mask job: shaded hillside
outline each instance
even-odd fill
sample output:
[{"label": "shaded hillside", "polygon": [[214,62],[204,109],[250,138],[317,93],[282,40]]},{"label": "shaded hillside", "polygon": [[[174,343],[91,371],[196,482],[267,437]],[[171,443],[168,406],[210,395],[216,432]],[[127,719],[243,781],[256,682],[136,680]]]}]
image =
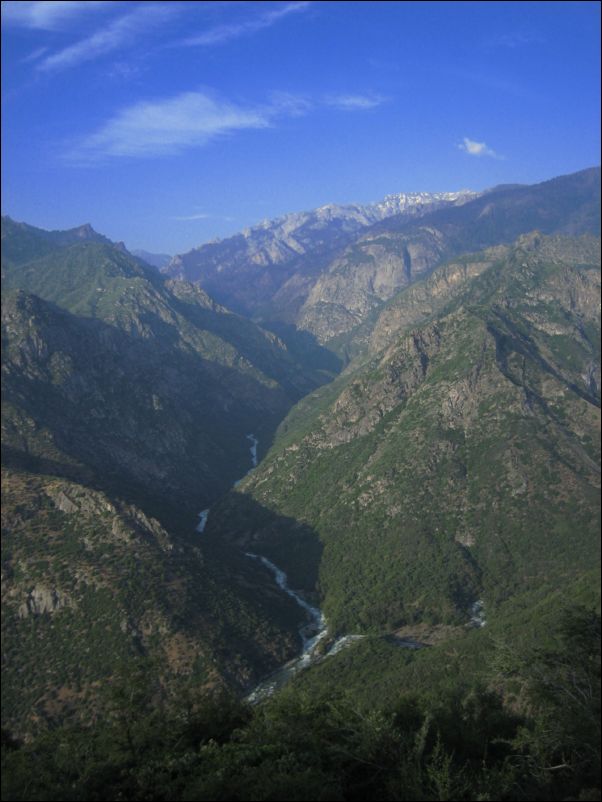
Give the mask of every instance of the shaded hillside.
[{"label": "shaded hillside", "polygon": [[213,548],[209,554],[195,529],[197,515],[251,467],[246,435],[251,431],[265,443],[294,401],[329,375],[301,363],[275,335],[217,305],[200,288],[165,278],[104,238],[61,237],[5,220],[9,257],[3,260],[2,338],[3,590],[3,716],[11,730],[23,734],[70,716],[89,722],[106,709],[107,690],[138,661],[166,694],[179,681],[210,690],[226,686],[242,690],[294,654],[299,646],[299,608],[292,602],[283,605],[268,576],[244,555]]},{"label": "shaded hillside", "polygon": [[[246,471],[248,458],[244,435],[252,431],[265,440],[293,402],[328,376],[299,363],[279,338],[216,304],[199,288],[165,279],[122,250],[106,242],[87,242],[58,247],[38,259],[3,265],[5,359],[4,399],[7,405],[5,443],[15,460],[22,455],[46,457],[41,440],[52,442],[59,451],[89,468],[101,484],[139,490],[136,501],[145,495],[157,503],[163,500],[181,512],[199,510]],[[23,425],[19,416],[34,422],[34,427]],[[28,226],[28,239],[37,231]]]}]

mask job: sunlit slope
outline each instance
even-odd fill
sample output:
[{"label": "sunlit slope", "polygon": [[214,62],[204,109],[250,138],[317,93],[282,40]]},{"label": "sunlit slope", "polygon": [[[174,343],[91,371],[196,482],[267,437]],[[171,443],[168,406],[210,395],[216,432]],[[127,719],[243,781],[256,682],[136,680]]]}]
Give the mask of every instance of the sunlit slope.
[{"label": "sunlit slope", "polygon": [[[292,413],[280,428],[281,437],[260,467],[214,519],[214,527],[274,556],[299,582],[311,587],[317,578],[328,620],[336,631],[383,631],[417,621],[459,623],[467,620],[470,603],[484,597],[490,617],[507,600],[534,587],[568,584],[590,568],[599,555],[600,269],[599,240],[551,238],[531,234],[510,247],[482,253],[436,271],[417,303],[417,289],[408,289],[395,300],[398,328],[394,330],[389,316],[387,345],[367,362],[338,380],[339,394],[322,391],[304,403],[305,416]],[[445,304],[434,292],[456,270],[458,279]],[[299,522],[300,534],[291,526],[274,526],[267,511]],[[254,527],[248,513],[255,511],[258,523]]]}]

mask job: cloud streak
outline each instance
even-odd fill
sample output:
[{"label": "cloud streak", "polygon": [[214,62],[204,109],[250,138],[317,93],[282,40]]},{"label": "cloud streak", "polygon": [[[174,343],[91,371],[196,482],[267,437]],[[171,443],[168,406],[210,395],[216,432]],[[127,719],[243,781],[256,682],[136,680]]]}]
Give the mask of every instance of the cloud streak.
[{"label": "cloud streak", "polygon": [[462,143],[457,145],[458,148],[469,155],[477,157],[481,157],[486,156],[498,159],[503,158],[485,143],[472,140],[467,137],[464,137]]},{"label": "cloud streak", "polygon": [[485,41],[483,45],[485,49],[492,49],[501,48],[514,50],[512,49],[544,43],[544,39],[541,35],[534,33],[529,33],[522,31],[515,31],[490,37]]},{"label": "cloud streak", "polygon": [[84,62],[93,60],[105,54],[113,51],[135,40],[139,34],[162,23],[171,16],[172,12],[165,4],[155,6],[147,5],[140,6],[133,11],[119,18],[95,33],[55,53],[48,56],[38,63],[37,70],[41,72],[50,73],[72,68]]},{"label": "cloud streak", "polygon": [[187,222],[190,221],[207,220],[209,219],[226,221],[230,222],[234,220],[234,218],[227,216],[216,215],[207,213],[196,213],[191,215],[181,216],[173,216],[169,218],[170,220]]},{"label": "cloud streak", "polygon": [[205,145],[212,139],[241,129],[259,129],[268,127],[274,112],[268,108],[247,108],[213,98],[203,92],[186,92],[165,100],[139,102],[120,112],[95,133],[80,141],[70,155],[70,159],[77,161],[98,161],[108,157],[145,157],[175,154],[189,148]]},{"label": "cloud streak", "polygon": [[383,97],[352,95],[337,96],[313,101],[307,97],[283,92],[272,93],[267,103],[242,105],[225,100],[205,91],[187,91],[168,98],[138,102],[120,111],[95,132],[75,143],[65,157],[68,161],[84,164],[122,157],[141,158],[174,155],[189,149],[205,146],[213,139],[248,129],[262,129],[272,127],[280,119],[305,116],[321,106],[347,111],[361,111],[374,108],[384,101]]},{"label": "cloud streak", "polygon": [[2,19],[5,24],[22,27],[45,30],[54,30],[62,28],[73,20],[88,14],[92,11],[105,10],[114,4],[105,0],[49,0],[34,2],[28,2],[24,0],[11,0],[2,3]]},{"label": "cloud streak", "polygon": [[289,15],[305,11],[312,4],[308,2],[290,2],[273,10],[258,15],[254,18],[232,24],[220,25],[209,29],[200,34],[182,40],[175,44],[191,47],[196,46],[210,47],[223,44],[231,40],[251,35],[259,31],[270,27]]},{"label": "cloud streak", "polygon": [[339,95],[327,96],[324,101],[324,104],[337,109],[345,111],[354,111],[369,110],[377,107],[386,102],[387,98],[377,95],[365,95],[354,94],[350,95]]},{"label": "cloud streak", "polygon": [[47,47],[40,47],[35,50],[28,55],[21,59],[20,63],[24,64],[33,62],[39,60],[42,56],[48,52],[49,48]]}]

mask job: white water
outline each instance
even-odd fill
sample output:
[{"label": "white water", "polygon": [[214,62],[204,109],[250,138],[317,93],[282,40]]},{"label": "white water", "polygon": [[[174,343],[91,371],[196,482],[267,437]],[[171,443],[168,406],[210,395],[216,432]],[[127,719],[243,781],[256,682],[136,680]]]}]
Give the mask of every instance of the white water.
[{"label": "white water", "polygon": [[469,625],[475,628],[479,628],[483,627],[487,624],[485,617],[484,604],[483,600],[476,600],[471,606],[470,611],[471,615]]},{"label": "white water", "polygon": [[[256,702],[271,695],[275,689],[285,683],[294,673],[316,661],[338,653],[347,645],[363,637],[362,635],[347,635],[337,639],[321,658],[316,652],[318,644],[328,636],[328,627],[323,611],[309,603],[298,593],[289,587],[286,573],[264,556],[246,552],[246,556],[259,561],[271,572],[278,586],[298,604],[307,613],[308,621],[298,629],[302,639],[302,650],[300,655],[292,660],[257,686],[247,699],[252,702]],[[251,433],[245,436],[250,443],[249,448],[252,466],[245,476],[253,470],[258,465],[257,449],[259,440]],[[195,530],[200,533],[204,532],[210,512],[209,507],[199,513],[199,521]],[[234,488],[242,482],[243,477],[234,483]]]},{"label": "white water", "polygon": [[258,463],[257,456],[257,451],[258,439],[252,434],[247,434],[247,439],[251,441],[250,451],[251,455],[252,462],[252,466],[256,467]]},{"label": "white water", "polygon": [[261,561],[272,573],[278,586],[300,606],[305,610],[309,617],[309,622],[301,627],[300,633],[303,645],[301,655],[293,662],[298,662],[300,667],[309,664],[316,646],[327,634],[328,630],[325,617],[320,609],[311,605],[296,592],[288,586],[288,579],[285,573],[264,556],[246,552],[246,556]]},{"label": "white water", "polygon": [[206,525],[210,510],[209,509],[202,510],[199,514],[199,522],[195,530],[201,534],[204,530]]},{"label": "white water", "polygon": [[359,634],[352,634],[350,635],[346,635],[338,638],[330,648],[325,656],[326,657],[332,656],[338,654],[343,648],[351,643],[361,639],[366,636]]}]

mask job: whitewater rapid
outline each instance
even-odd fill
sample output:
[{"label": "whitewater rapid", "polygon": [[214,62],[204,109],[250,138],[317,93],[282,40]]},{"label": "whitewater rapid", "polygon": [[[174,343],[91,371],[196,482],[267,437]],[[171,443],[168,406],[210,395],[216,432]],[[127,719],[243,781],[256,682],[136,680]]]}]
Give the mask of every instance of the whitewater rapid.
[{"label": "whitewater rapid", "polygon": [[483,600],[479,599],[472,604],[470,610],[470,617],[469,626],[476,628],[481,628],[486,626],[484,604]]}]

